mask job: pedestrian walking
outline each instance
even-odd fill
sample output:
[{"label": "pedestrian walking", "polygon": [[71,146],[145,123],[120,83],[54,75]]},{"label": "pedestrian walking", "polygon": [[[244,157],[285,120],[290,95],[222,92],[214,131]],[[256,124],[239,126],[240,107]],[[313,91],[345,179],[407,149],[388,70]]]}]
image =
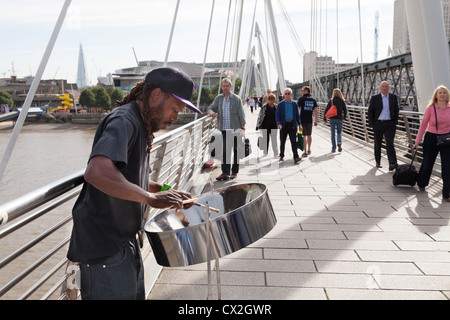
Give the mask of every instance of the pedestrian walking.
[{"label": "pedestrian walking", "polygon": [[284,162],[285,152],[285,146],[288,135],[289,136],[295,164],[299,163],[301,160],[298,155],[297,140],[297,133],[301,124],[299,112],[297,102],[292,100],[292,90],[288,88],[284,90],[284,95],[285,99],[280,102],[277,107],[276,116],[278,128],[280,132],[280,156],[279,160]]},{"label": "pedestrian walking", "polygon": [[[343,122],[347,116],[347,107],[340,89],[336,87],[333,91],[332,98],[328,104],[325,110],[324,114],[325,116],[332,106],[335,106],[337,111],[337,115],[333,117],[329,118],[331,133],[332,153],[335,153],[337,148],[339,152],[342,152],[342,136]],[[324,120],[325,124],[329,121],[324,115]],[[337,133],[337,138],[335,137]]]},{"label": "pedestrian walking", "polygon": [[302,97],[299,98],[298,104],[300,111],[301,126],[300,129],[303,133],[305,141],[305,145],[304,150],[302,157],[306,157],[311,154],[312,136],[313,125],[316,126],[318,125],[318,107],[317,102],[311,95],[311,91],[310,87],[306,86],[302,88]]},{"label": "pedestrian walking", "polygon": [[375,95],[371,98],[368,113],[369,126],[373,128],[374,134],[374,154],[377,168],[382,168],[381,163],[381,153],[383,137],[384,137],[386,143],[386,147],[389,164],[389,170],[391,171],[395,170],[398,166],[394,142],[399,115],[399,108],[397,96],[389,93],[390,87],[389,83],[387,81],[383,81],[379,86],[380,94]]},{"label": "pedestrian walking", "polygon": [[450,145],[438,145],[437,140],[439,135],[450,135],[450,93],[448,88],[444,86],[439,86],[435,91],[431,100],[429,106],[426,110],[413,148],[417,150],[425,133],[423,144],[423,160],[419,171],[418,180],[418,186],[420,191],[425,191],[425,188],[429,185],[430,179],[437,156],[440,154],[443,185],[442,193],[443,201],[450,202]]},{"label": "pedestrian walking", "polygon": [[[224,78],[222,81],[222,93],[215,98],[212,105],[208,108],[207,113],[214,118],[218,117],[218,125],[219,129],[222,133],[223,150],[222,157],[222,174],[216,178],[219,181],[237,178],[236,177],[239,172],[239,167],[238,146],[243,145],[240,141],[245,135],[245,127],[246,123],[244,111],[240,97],[232,92],[232,81],[228,78]],[[231,165],[231,155],[234,154],[233,161],[233,165]],[[254,102],[254,99],[251,99],[250,103]]]},{"label": "pedestrian walking", "polygon": [[277,133],[277,126],[276,115],[277,105],[275,104],[276,96],[271,93],[268,97],[267,104],[263,105],[259,113],[257,123],[256,130],[262,129],[263,135],[263,141],[267,141],[263,149],[265,155],[268,153],[270,140],[272,140],[272,149],[275,156],[278,154]]}]

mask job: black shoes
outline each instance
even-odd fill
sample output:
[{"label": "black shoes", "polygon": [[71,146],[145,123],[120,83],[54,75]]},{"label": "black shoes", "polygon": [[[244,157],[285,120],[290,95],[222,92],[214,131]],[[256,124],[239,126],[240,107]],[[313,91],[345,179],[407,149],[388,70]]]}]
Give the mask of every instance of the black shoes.
[{"label": "black shoes", "polygon": [[396,162],[395,164],[391,164],[389,167],[389,171],[392,171],[397,169],[398,168],[398,164]]}]

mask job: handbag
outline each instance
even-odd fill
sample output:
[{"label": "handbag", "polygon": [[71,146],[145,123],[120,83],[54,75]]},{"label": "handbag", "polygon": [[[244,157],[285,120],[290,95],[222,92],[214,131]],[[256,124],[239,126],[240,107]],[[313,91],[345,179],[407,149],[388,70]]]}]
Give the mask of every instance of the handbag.
[{"label": "handbag", "polygon": [[300,132],[298,132],[297,137],[297,143],[298,147],[302,152],[304,149],[304,139],[303,134],[300,130]]},{"label": "handbag", "polygon": [[251,154],[252,150],[251,151],[251,146],[250,142],[248,138],[246,138],[244,142],[245,144],[245,157],[247,157]]},{"label": "handbag", "polygon": [[[437,146],[440,147],[445,147],[450,146],[450,133],[445,134],[437,135]],[[438,124],[436,107],[434,104],[435,117],[436,119],[436,128],[438,131]]]},{"label": "handbag", "polygon": [[328,111],[325,115],[326,118],[331,118],[336,117],[338,113],[337,110],[336,106],[334,104],[332,99],[331,101],[332,105]]}]

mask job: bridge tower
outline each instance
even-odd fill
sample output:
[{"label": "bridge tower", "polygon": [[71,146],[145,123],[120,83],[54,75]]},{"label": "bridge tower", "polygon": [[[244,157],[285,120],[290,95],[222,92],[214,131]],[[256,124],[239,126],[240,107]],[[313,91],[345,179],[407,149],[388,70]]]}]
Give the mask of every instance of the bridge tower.
[{"label": "bridge tower", "polygon": [[418,108],[422,113],[426,109],[434,91],[438,85],[443,85],[450,86],[450,74],[449,51],[448,44],[445,32],[442,4],[441,0],[424,1],[426,0],[409,0],[405,2],[411,44],[411,48],[418,99]]}]

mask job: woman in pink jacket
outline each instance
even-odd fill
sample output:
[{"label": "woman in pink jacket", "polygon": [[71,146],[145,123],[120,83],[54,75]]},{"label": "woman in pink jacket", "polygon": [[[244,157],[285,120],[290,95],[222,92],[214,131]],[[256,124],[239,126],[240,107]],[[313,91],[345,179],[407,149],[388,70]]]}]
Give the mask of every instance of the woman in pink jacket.
[{"label": "woman in pink jacket", "polygon": [[448,88],[444,86],[439,86],[435,91],[429,106],[426,110],[415,142],[414,148],[416,151],[424,135],[423,148],[423,159],[418,178],[418,186],[420,191],[424,191],[429,183],[435,161],[440,152],[441,159],[443,186],[442,194],[444,202],[450,202],[450,146],[440,147],[437,144],[437,135],[446,134],[450,133],[450,93]]}]

